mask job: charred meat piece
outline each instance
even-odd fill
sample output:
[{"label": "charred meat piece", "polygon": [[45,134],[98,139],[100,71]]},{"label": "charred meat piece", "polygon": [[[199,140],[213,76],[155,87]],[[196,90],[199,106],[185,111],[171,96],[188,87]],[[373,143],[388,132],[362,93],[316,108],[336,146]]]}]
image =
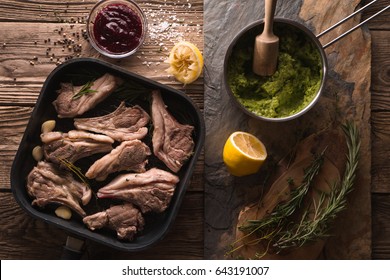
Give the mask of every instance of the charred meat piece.
[{"label": "charred meat piece", "polygon": [[75,180],[70,172],[58,169],[54,164],[43,161],[41,161],[32,169],[27,178],[27,190],[30,196],[34,198],[32,205],[36,205],[42,207],[50,203],[58,203],[67,206],[83,217],[86,215],[85,211],[81,208],[80,204],[85,205],[90,201],[92,193],[90,188],[86,185]]},{"label": "charred meat piece", "polygon": [[82,131],[72,130],[67,133],[55,132],[49,132],[41,135],[41,139],[43,143],[43,148],[45,159],[54,163],[61,164],[61,160],[66,160],[71,163],[75,162],[79,159],[98,153],[105,153],[111,151],[114,140],[108,136],[89,133]]},{"label": "charred meat piece", "polygon": [[174,172],[178,172],[186,161],[192,154],[194,146],[194,142],[192,138],[193,126],[180,124],[167,110],[163,100],[159,91],[156,90],[152,92],[152,105],[151,109],[152,113],[152,119],[154,128],[152,140],[153,144],[153,151],[156,157],[160,159],[168,168]]},{"label": "charred meat piece", "polygon": [[110,74],[106,73],[101,77],[90,83],[85,84],[81,86],[75,86],[71,83],[61,83],[61,88],[57,91],[58,95],[56,100],[53,103],[59,118],[68,118],[77,116],[82,114],[93,108],[112,93],[122,82],[122,80]]},{"label": "charred meat piece", "polygon": [[126,107],[123,101],[114,112],[103,116],[91,118],[81,118],[75,119],[74,124],[77,129],[90,131],[107,135],[116,140],[119,141],[131,140],[144,138],[148,131],[146,125],[149,123],[150,117],[141,107],[137,105],[133,107]]},{"label": "charred meat piece", "polygon": [[133,240],[134,236],[139,232],[143,230],[144,224],[144,219],[140,211],[131,204],[127,203],[127,204],[113,206],[105,211],[99,212],[89,216],[83,218],[83,222],[86,224],[89,229],[93,230],[102,228],[107,227],[117,232],[117,238],[124,240]]},{"label": "charred meat piece", "polygon": [[106,179],[108,175],[115,172],[124,170],[138,172],[146,172],[145,166],[148,162],[146,157],[152,154],[148,146],[139,140],[132,140],[130,141],[125,141],[123,142],[109,153],[98,160],[91,166],[85,174],[87,178],[91,179],[95,179],[98,181],[102,181]]},{"label": "charred meat piece", "polygon": [[111,198],[118,199],[130,202],[139,207],[143,213],[150,212],[150,211],[159,213],[164,211],[168,207],[174,192],[176,185],[179,181],[178,177],[166,171],[155,168],[153,168],[144,173],[134,173],[119,175],[107,185],[99,190],[97,194],[98,198]]}]

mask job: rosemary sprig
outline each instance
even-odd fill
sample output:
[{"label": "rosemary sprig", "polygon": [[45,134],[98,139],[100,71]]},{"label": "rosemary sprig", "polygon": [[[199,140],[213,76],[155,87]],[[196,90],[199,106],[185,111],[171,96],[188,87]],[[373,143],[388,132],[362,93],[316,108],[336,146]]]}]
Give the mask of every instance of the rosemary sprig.
[{"label": "rosemary sprig", "polygon": [[93,85],[93,81],[90,81],[88,82],[82,86],[82,87],[77,93],[73,95],[72,100],[76,100],[80,98],[84,95],[94,93],[98,91],[96,90],[91,89],[92,85]]},{"label": "rosemary sprig", "polygon": [[[314,178],[318,174],[323,163],[325,150],[323,152],[315,157],[310,166],[307,167],[304,172],[304,176],[300,185],[295,189],[291,191],[291,199],[285,203],[277,205],[270,215],[260,220],[248,220],[245,225],[240,226],[239,229],[246,234],[241,238],[232,243],[232,248],[225,254],[229,255],[243,247],[245,245],[256,245],[256,243],[267,242],[266,251],[257,256],[265,255],[270,247],[272,246],[275,239],[279,234],[280,231],[285,227],[288,222],[288,217],[292,215],[300,206],[312,183]],[[254,235],[256,237],[248,244],[246,239]],[[237,246],[240,241],[246,241],[241,244]],[[294,182],[289,182],[287,183],[291,184]]]},{"label": "rosemary sprig", "polygon": [[88,186],[89,186],[88,180],[83,173],[82,173],[80,168],[76,166],[71,162],[66,159],[61,158],[57,157],[58,160],[66,167],[78,177],[82,182]]},{"label": "rosemary sprig", "polygon": [[[272,248],[277,253],[284,249],[295,247],[300,247],[310,242],[329,236],[329,228],[330,224],[340,212],[346,208],[347,201],[346,196],[352,191],[358,166],[360,146],[360,140],[358,131],[356,126],[352,123],[348,123],[342,127],[346,137],[348,151],[347,156],[346,168],[341,181],[334,184],[329,193],[321,192],[318,199],[313,198],[312,203],[313,207],[309,207],[304,210],[299,222],[295,223],[287,218],[299,209],[303,199],[306,195],[308,186],[301,186],[291,192],[291,197],[290,201],[277,206],[271,215],[262,220],[249,221],[248,224],[240,228],[247,234],[234,242],[231,249],[227,254],[230,254],[238,250],[247,245],[251,245],[255,246],[261,242],[264,246],[264,252],[257,253],[255,257],[261,258]],[[318,167],[319,162],[314,161],[312,165],[305,172],[303,183],[311,181],[318,172],[322,164]],[[249,243],[242,242],[247,238],[255,234]]]},{"label": "rosemary sprig", "polygon": [[[304,175],[302,182],[298,187],[291,191],[291,198],[285,203],[277,205],[270,215],[260,220],[251,220],[247,221],[247,224],[240,226],[239,229],[244,232],[264,232],[266,228],[280,227],[287,222],[287,218],[291,216],[294,213],[296,209],[300,208],[303,199],[307,193],[312,183],[314,178],[319,172],[323,164],[325,149],[321,154],[316,156],[311,165],[305,170]],[[294,182],[289,182],[290,184]]]},{"label": "rosemary sprig", "polygon": [[339,213],[346,208],[346,195],[352,191],[358,165],[360,146],[359,134],[356,126],[350,123],[349,123],[342,127],[346,135],[348,151],[347,158],[346,169],[342,181],[332,187],[330,194],[322,193],[317,203],[313,199],[314,210],[311,217],[309,210],[304,213],[299,224],[296,225],[280,234],[277,240],[275,240],[274,247],[281,249],[296,246],[302,246],[308,242],[317,240],[328,236],[329,224],[337,215]]}]

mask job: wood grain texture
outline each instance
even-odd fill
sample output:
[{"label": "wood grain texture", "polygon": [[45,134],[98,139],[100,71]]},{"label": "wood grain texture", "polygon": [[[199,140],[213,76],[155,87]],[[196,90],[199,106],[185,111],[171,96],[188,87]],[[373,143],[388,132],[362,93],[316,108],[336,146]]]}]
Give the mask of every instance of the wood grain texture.
[{"label": "wood grain texture", "polygon": [[[165,61],[174,43],[161,39],[156,42],[147,39],[144,45],[136,55],[119,61],[103,57],[94,50],[84,38],[77,39],[77,35],[70,37],[82,46],[82,51],[76,54],[60,43],[53,43],[63,40],[63,33],[81,33],[85,27],[81,23],[70,30],[70,26],[54,23],[43,24],[35,23],[28,24],[8,22],[0,24],[0,34],[5,34],[2,44],[0,40],[0,77],[3,85],[0,89],[0,104],[16,104],[33,106],[48,75],[59,64],[67,60],[70,56],[77,57],[95,57],[118,65],[130,71],[181,90],[190,95],[199,107],[203,107],[202,98],[203,94],[202,77],[190,85],[184,87],[164,71],[169,67]],[[202,37],[195,36],[191,41],[203,49]],[[191,33],[185,33],[186,27],[179,28],[182,35],[186,34],[185,40],[192,38]],[[164,42],[164,49],[160,50],[160,40]],[[59,35],[58,30],[64,29]],[[14,29],[15,33],[7,32]],[[50,38],[50,42],[46,41]]]},{"label": "wood grain texture", "polygon": [[[390,243],[389,239],[390,233],[389,223],[390,219],[390,166],[389,162],[390,154],[390,129],[389,131],[390,118],[390,20],[389,22],[390,11],[386,11],[384,14],[372,20],[367,24],[371,32],[372,40],[372,73],[371,96],[371,115],[372,137],[372,232],[372,259],[390,259]],[[379,0],[363,13],[363,19],[367,18],[384,7],[389,4],[387,0]],[[370,2],[370,0],[363,0],[362,5]]]},{"label": "wood grain texture", "polygon": [[28,215],[23,210],[15,201],[11,193],[0,193],[0,226],[1,230],[0,239],[0,259],[55,259],[59,257],[67,236],[65,232],[60,230],[41,221],[34,219]]},{"label": "wood grain texture", "polygon": [[[149,33],[141,49],[134,55],[125,59],[115,60],[102,57],[91,47],[85,36],[85,20],[89,10],[97,1],[80,1],[76,0],[62,1],[52,1],[48,0],[36,1],[5,0],[0,3],[0,177],[0,259],[56,259],[60,258],[67,234],[53,226],[32,218],[23,211],[15,201],[10,190],[10,172],[13,160],[39,94],[47,77],[57,66],[71,58],[84,57],[94,57],[117,65],[129,71],[139,74],[177,89],[190,96],[199,108],[203,110],[203,77],[192,84],[185,87],[164,71],[169,67],[165,61],[173,45],[180,40],[189,40],[198,46],[203,52],[203,1],[193,0],[189,3],[185,0],[166,1],[162,0],[150,1],[137,1],[147,16]],[[204,157],[202,153],[195,167],[192,179],[175,224],[161,243],[140,254],[128,254],[91,242],[87,242],[87,251],[84,258],[101,259],[136,258],[182,258],[198,259],[203,257],[203,165]],[[81,51],[75,52],[64,43],[65,39],[74,40],[74,44],[80,44]]]},{"label": "wood grain texture", "polygon": [[31,115],[32,109],[31,107],[3,106],[0,106],[0,156],[1,160],[0,169],[0,189],[10,189],[10,175],[12,163],[28,121]]},{"label": "wood grain texture", "polygon": [[[390,10],[387,10],[381,15],[369,21],[368,25],[371,30],[377,29],[388,30],[390,29],[390,20],[389,22],[388,17],[390,14]],[[379,0],[364,11],[362,20],[364,20],[370,17],[381,10],[386,7],[390,3],[386,0]],[[371,2],[373,0],[362,0],[361,4],[362,6],[367,4]]]},{"label": "wood grain texture", "polygon": [[[29,1],[17,0],[5,0],[0,2],[0,21],[12,21],[41,22],[45,23],[50,22],[63,22],[82,21],[86,19],[89,11],[98,0],[88,0],[84,1],[74,0],[63,1],[45,0],[38,1],[36,0]],[[182,18],[186,24],[199,24],[199,16],[202,17],[203,5],[203,1],[197,0],[192,0],[189,2],[185,0],[176,0],[170,1],[157,0],[153,1],[136,1],[145,12],[156,12],[157,19],[161,19],[162,10],[167,13],[172,12]],[[151,19],[153,22],[153,17]]]},{"label": "wood grain texture", "polygon": [[[58,40],[63,39],[63,32],[74,38],[73,33],[82,32],[87,12],[97,1],[89,1],[69,0],[65,2],[50,0],[2,0],[0,6],[0,192],[0,259],[59,259],[67,236],[65,232],[43,222],[33,219],[23,211],[15,201],[11,193],[9,176],[12,162],[27,123],[46,77],[56,67],[57,57],[61,63],[72,53],[62,49],[62,45],[53,45]],[[390,259],[390,227],[390,165],[388,161],[390,157],[390,86],[390,31],[389,10],[367,24],[372,37],[371,115],[372,141],[372,259]],[[164,61],[171,46],[180,39],[187,39],[197,44],[203,51],[203,0],[190,0],[191,8],[188,7],[186,0],[175,0],[171,1],[157,0],[155,1],[137,1],[147,12],[150,27],[157,31],[161,20],[177,25],[173,37],[150,36],[138,54],[128,59],[117,61],[109,60],[98,55],[83,38],[79,38],[82,45],[81,57],[97,57],[178,89],[189,95],[203,111],[203,78],[185,88],[164,72],[166,67]],[[131,254],[122,252],[88,241],[88,249],[83,258],[102,259],[199,259],[203,257],[203,240],[204,155],[202,154],[195,168],[192,180],[177,219],[171,230],[161,243],[140,254]],[[388,0],[380,0],[361,15],[364,20],[389,3]],[[162,8],[166,12],[163,16],[158,16]],[[363,0],[361,5],[372,1]],[[56,58],[50,60],[52,53]],[[51,48],[47,57],[47,48]],[[177,18],[172,17],[173,11]],[[164,46],[161,50],[160,43]]]},{"label": "wood grain texture", "polygon": [[372,57],[372,94],[371,98],[372,102],[371,111],[372,139],[372,191],[382,193],[390,193],[390,164],[389,160],[390,156],[390,77],[390,30],[371,31],[374,51]]},{"label": "wood grain texture", "polygon": [[390,238],[389,240],[390,232],[390,193],[384,194],[374,194],[372,199],[373,213],[372,250],[372,259],[383,259],[390,260]]}]

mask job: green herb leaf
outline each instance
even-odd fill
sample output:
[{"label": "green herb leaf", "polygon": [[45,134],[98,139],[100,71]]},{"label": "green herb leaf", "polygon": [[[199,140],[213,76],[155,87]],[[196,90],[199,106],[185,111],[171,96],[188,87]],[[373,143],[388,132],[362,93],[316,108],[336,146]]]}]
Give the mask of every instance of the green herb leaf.
[{"label": "green herb leaf", "polygon": [[85,185],[89,186],[88,180],[84,174],[82,172],[80,168],[76,166],[71,162],[66,159],[61,158],[57,157],[57,158],[67,169],[75,174]]},{"label": "green herb leaf", "polygon": [[80,98],[84,95],[94,93],[98,91],[96,90],[91,89],[92,84],[93,86],[93,81],[90,81],[83,85],[79,92],[76,93],[72,98],[72,100],[75,100]]},{"label": "green herb leaf", "polygon": [[261,242],[265,242],[265,252],[257,255],[260,259],[271,247],[276,254],[286,248],[300,247],[308,243],[319,240],[328,236],[330,224],[347,205],[347,195],[352,191],[356,176],[356,172],[358,167],[360,147],[360,140],[357,127],[351,123],[347,123],[343,128],[346,138],[348,150],[346,157],[347,158],[345,171],[341,181],[334,183],[329,193],[321,192],[318,200],[313,199],[312,206],[304,209],[298,222],[291,222],[286,218],[298,210],[310,184],[318,172],[322,164],[317,158],[305,172],[304,180],[301,186],[291,192],[291,198],[288,202],[278,205],[270,215],[261,220],[248,221],[240,230],[244,231],[246,235],[233,243],[231,251],[228,254],[240,249],[245,245],[234,246],[240,241],[244,239],[250,235],[255,234],[255,239],[248,245],[255,245]]},{"label": "green herb leaf", "polygon": [[291,198],[287,202],[277,205],[270,215],[260,220],[250,220],[244,225],[239,228],[242,231],[248,233],[253,232],[267,232],[273,228],[282,226],[287,223],[287,218],[293,214],[301,205],[303,199],[307,193],[315,177],[319,172],[324,160],[325,149],[321,154],[316,157],[308,168],[306,168],[303,180],[301,184],[298,187],[291,191]]},{"label": "green herb leaf", "polygon": [[293,247],[299,247],[309,242],[321,239],[329,235],[328,231],[330,222],[343,210],[346,208],[346,197],[352,190],[356,175],[359,159],[360,143],[359,134],[356,126],[350,123],[343,126],[343,129],[347,139],[347,145],[348,149],[346,167],[344,175],[341,181],[336,184],[334,184],[329,194],[322,193],[318,202],[313,201],[314,209],[312,212],[306,211],[303,215],[299,224],[296,224],[289,228],[286,228],[274,241],[274,247],[281,249]]}]

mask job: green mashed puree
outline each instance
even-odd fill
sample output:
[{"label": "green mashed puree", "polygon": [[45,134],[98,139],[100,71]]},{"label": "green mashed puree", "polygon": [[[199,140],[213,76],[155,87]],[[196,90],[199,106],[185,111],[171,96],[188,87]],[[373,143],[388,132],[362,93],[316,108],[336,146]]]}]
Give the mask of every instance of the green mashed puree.
[{"label": "green mashed puree", "polygon": [[290,116],[300,111],[308,105],[316,95],[320,87],[322,78],[322,67],[321,56],[314,43],[309,40],[303,32],[298,29],[282,23],[276,23],[274,32],[279,38],[279,47],[278,68],[274,75],[267,77],[262,77],[255,75],[252,71],[252,67],[254,38],[259,33],[251,32],[247,33],[237,41],[227,65],[227,76],[228,84],[232,92],[239,102],[254,114],[270,118],[280,118]]}]

